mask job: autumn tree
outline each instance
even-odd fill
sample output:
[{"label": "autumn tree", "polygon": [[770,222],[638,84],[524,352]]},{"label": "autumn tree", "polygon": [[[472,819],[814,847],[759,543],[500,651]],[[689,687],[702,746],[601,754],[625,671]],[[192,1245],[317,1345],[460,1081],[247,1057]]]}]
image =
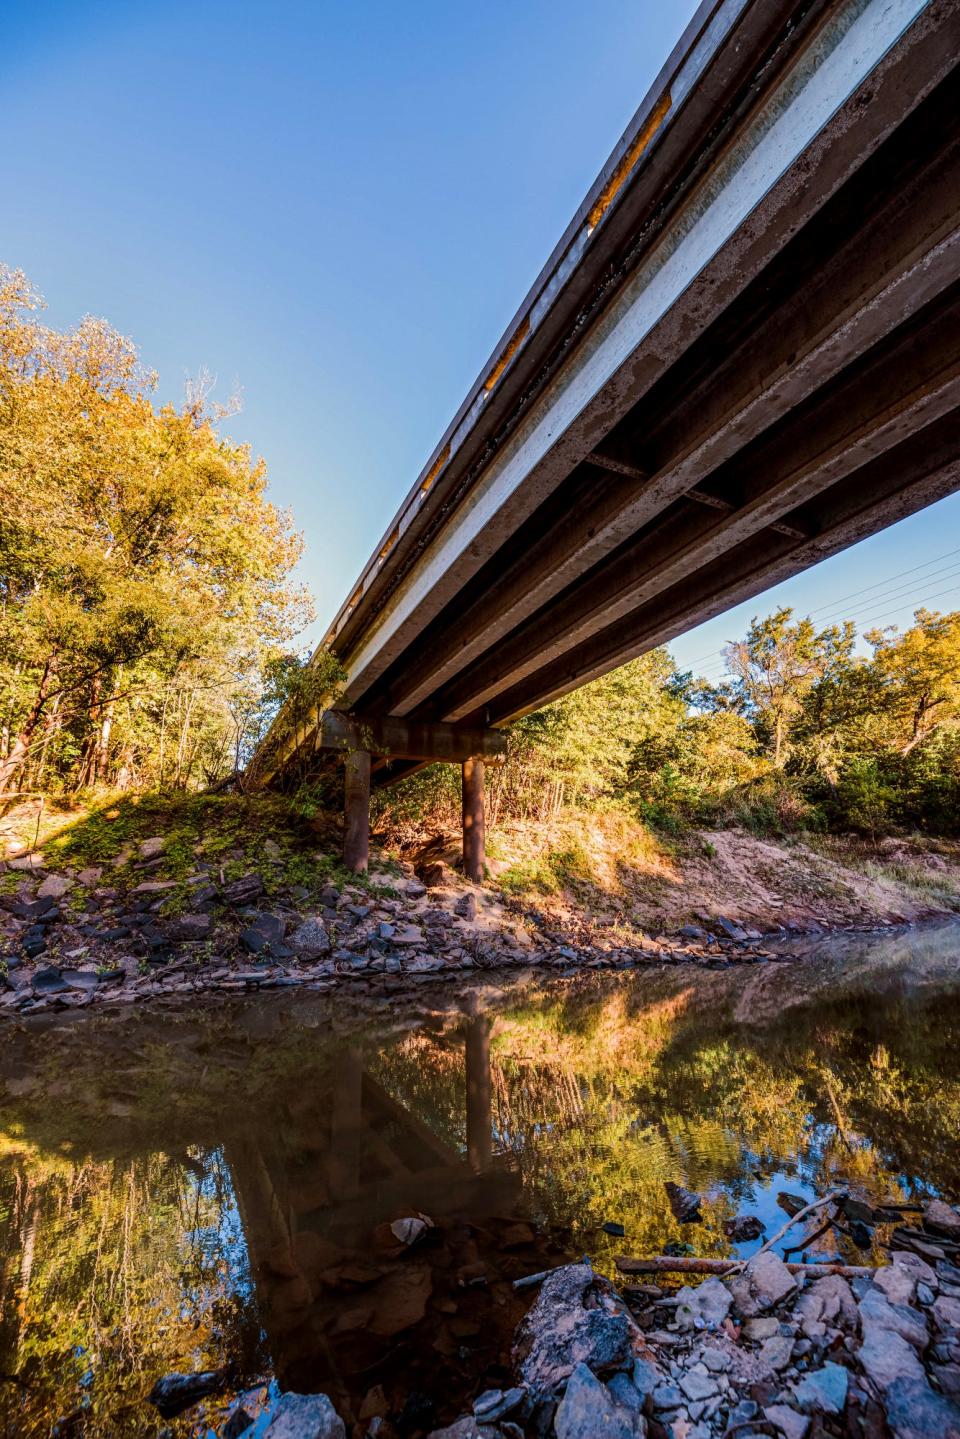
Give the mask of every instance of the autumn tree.
[{"label": "autumn tree", "polygon": [[763,743],[767,746],[774,768],[781,769],[786,761],[793,726],[813,688],[849,665],[856,639],[852,621],[818,631],[808,617],[792,623],[793,610],[783,606],[772,615],[752,621],[745,639],[728,644],[723,652],[730,677],[729,689],[740,711],[749,719]]},{"label": "autumn tree", "polygon": [[[40,323],[41,300],[21,272],[0,271],[0,793],[14,786],[56,735],[61,764],[76,782],[94,783],[137,761],[137,744],[178,748],[181,775],[192,719],[249,682],[265,658],[287,644],[310,615],[308,597],[289,580],[302,546],[288,516],[267,501],[265,464],[217,433],[217,416],[196,393],[181,409],[152,403],[155,378],[142,370],[134,345],[101,320],[88,318],[64,334]],[[111,748],[114,719],[121,704],[135,742],[124,757]],[[166,729],[172,703],[178,716],[175,735]]]}]

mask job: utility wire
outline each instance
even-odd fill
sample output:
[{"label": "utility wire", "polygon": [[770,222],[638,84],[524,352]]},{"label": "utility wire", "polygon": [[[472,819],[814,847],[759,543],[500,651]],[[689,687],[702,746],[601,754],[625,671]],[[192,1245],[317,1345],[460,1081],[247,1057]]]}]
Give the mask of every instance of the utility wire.
[{"label": "utility wire", "polygon": [[[940,561],[960,554],[960,549],[956,549],[933,558],[923,564],[887,577],[870,586],[834,601],[811,612],[811,617],[815,614],[821,614],[827,609],[835,609],[853,599],[901,579],[908,575],[912,575]],[[693,662],[693,666],[708,662],[718,652],[712,651]],[[887,596],[883,595],[873,595],[869,603],[878,602]],[[934,578],[939,572],[935,571],[929,575],[923,576],[924,580]]]},{"label": "utility wire", "polygon": [[[698,677],[710,679],[722,677],[726,667],[721,650],[708,657],[712,661],[703,668],[695,667]],[[882,614],[867,620],[859,619],[855,616],[839,616],[836,618],[852,618],[861,634],[879,624],[884,620],[901,612],[906,605],[902,602],[895,609],[887,610]],[[913,610],[924,608],[933,601],[948,595],[960,594],[960,586],[954,585],[947,589],[926,597],[924,600],[914,602],[909,606]],[[878,601],[886,596],[876,596]]]}]

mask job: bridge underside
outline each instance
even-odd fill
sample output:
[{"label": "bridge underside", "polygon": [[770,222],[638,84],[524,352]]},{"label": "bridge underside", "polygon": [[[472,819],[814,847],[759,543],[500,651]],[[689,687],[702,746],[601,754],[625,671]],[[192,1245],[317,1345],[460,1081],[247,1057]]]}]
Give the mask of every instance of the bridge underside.
[{"label": "bridge underside", "polygon": [[460,724],[497,726],[544,703],[955,490],[960,476],[960,230],[960,84],[955,73],[677,359],[515,530],[506,532],[490,557],[376,679],[358,675],[351,692],[365,712]]},{"label": "bridge underside", "polygon": [[[427,733],[486,734],[957,489],[960,475],[960,13],[948,0],[850,0],[846,3],[707,4],[661,92],[651,92],[623,143],[630,158],[651,147],[608,213],[601,207],[618,173],[615,154],[455,422],[324,641],[347,669],[344,707],[367,727],[402,722]],[[438,754],[427,745],[380,772],[390,780]],[[675,104],[691,65],[697,73],[682,107]]]}]

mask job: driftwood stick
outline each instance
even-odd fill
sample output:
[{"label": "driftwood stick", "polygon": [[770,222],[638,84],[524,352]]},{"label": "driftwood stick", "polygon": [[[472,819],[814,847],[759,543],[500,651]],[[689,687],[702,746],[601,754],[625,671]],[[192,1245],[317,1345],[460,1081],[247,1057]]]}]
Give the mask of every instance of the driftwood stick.
[{"label": "driftwood stick", "polygon": [[798,1211],[769,1239],[760,1248],[747,1262],[757,1258],[761,1254],[769,1250],[799,1221],[820,1208],[845,1196],[846,1190],[838,1189],[830,1192],[821,1198],[811,1202]]},{"label": "driftwood stick", "polygon": [[[658,1273],[684,1273],[725,1275],[731,1273],[731,1261],[719,1259],[675,1258],[668,1256],[656,1256],[649,1258],[639,1258],[620,1256],[615,1260],[618,1270],[625,1274]],[[790,1262],[785,1265],[791,1273],[808,1275],[815,1277],[831,1274],[850,1278],[871,1277],[876,1273],[875,1267],[849,1265],[834,1263],[798,1263]]]}]

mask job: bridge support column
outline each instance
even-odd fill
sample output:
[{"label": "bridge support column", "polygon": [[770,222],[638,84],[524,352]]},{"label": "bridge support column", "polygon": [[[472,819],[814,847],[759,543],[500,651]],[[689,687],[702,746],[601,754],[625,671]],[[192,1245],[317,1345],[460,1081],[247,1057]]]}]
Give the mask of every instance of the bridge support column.
[{"label": "bridge support column", "polygon": [[483,882],[485,856],[484,781],[484,762],[483,758],[471,757],[462,763],[462,808],[463,862],[465,875],[472,883],[479,884]]},{"label": "bridge support column", "polygon": [[365,873],[368,867],[371,758],[369,751],[359,749],[347,751],[345,763],[345,800],[344,863],[347,869],[354,873]]},{"label": "bridge support column", "polygon": [[485,1015],[475,1014],[468,1020],[465,1037],[466,1079],[466,1120],[468,1163],[475,1173],[485,1172],[490,1167],[493,1149],[490,1057],[490,1021]]}]

